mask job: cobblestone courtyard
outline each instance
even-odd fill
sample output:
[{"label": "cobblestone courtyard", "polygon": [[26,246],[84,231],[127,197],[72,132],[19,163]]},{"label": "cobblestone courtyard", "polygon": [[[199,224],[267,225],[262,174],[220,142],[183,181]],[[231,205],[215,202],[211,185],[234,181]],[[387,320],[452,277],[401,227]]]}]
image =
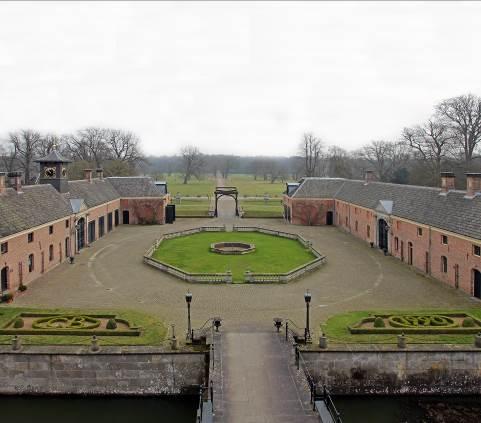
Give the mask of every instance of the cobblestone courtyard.
[{"label": "cobblestone courtyard", "polygon": [[76,256],[74,265],[62,264],[30,285],[27,291],[16,297],[13,305],[44,307],[128,308],[141,310],[154,314],[168,323],[175,323],[178,330],[186,330],[186,309],[184,295],[188,289],[193,293],[192,315],[195,328],[211,316],[221,315],[226,327],[231,329],[246,325],[266,328],[272,326],[272,318],[276,316],[291,318],[301,326],[304,322],[305,308],[303,293],[308,288],[312,294],[311,318],[314,326],[333,314],[345,311],[373,309],[399,309],[423,307],[460,308],[479,305],[478,301],[439,282],[415,273],[406,265],[393,258],[383,256],[380,251],[333,227],[306,227],[287,225],[281,220],[238,220],[236,224],[255,225],[299,233],[311,240],[316,249],[327,256],[327,264],[303,278],[285,285],[195,285],[180,281],[142,263],[142,255],[159,235],[166,232],[204,225],[217,225],[234,222],[225,218],[213,219],[179,219],[174,225],[154,226],[122,226]]}]

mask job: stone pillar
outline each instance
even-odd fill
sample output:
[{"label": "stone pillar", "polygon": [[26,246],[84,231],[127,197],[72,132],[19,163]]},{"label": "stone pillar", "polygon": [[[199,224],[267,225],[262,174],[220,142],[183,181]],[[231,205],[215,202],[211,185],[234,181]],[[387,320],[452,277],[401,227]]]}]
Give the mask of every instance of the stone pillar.
[{"label": "stone pillar", "polygon": [[319,340],[319,348],[324,349],[326,349],[328,345],[328,341],[327,338],[324,333],[321,333]]}]

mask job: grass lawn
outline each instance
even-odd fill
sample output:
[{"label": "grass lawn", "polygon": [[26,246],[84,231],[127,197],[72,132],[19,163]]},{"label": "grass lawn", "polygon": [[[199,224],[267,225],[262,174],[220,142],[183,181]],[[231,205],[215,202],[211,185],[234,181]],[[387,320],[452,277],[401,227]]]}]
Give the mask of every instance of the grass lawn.
[{"label": "grass lawn", "polygon": [[[462,310],[431,309],[421,310],[387,310],[365,311],[358,311],[335,315],[329,318],[326,323],[321,325],[322,329],[331,343],[340,344],[397,344],[397,334],[351,334],[347,327],[358,322],[363,318],[376,314],[405,314],[434,313],[438,314],[447,313],[455,313],[457,312],[470,314],[474,317],[481,318],[481,308],[470,308]],[[424,334],[416,335],[414,334],[406,334],[405,336],[408,343],[421,343],[466,344],[473,344],[475,335],[451,334],[432,335]]]},{"label": "grass lawn", "polygon": [[277,217],[281,218],[283,214],[283,208],[282,203],[280,199],[269,199],[267,202],[263,200],[241,199],[240,204],[244,212],[244,217],[253,217],[257,218],[272,217]]},{"label": "grass lawn", "polygon": [[172,174],[171,176],[167,176],[166,179],[168,186],[168,191],[174,198],[178,192],[183,196],[212,196],[215,189],[215,180],[212,176],[207,176],[200,180],[194,178],[189,181],[188,184],[183,184],[183,179],[182,175],[178,174]]},{"label": "grass lawn", "polygon": [[176,216],[179,217],[204,216],[208,216],[211,201],[202,199],[183,199],[178,203],[176,202],[174,197],[173,202],[176,207]]},{"label": "grass lawn", "polygon": [[[162,322],[150,315],[136,311],[126,310],[97,310],[75,309],[40,309],[11,307],[8,305],[0,306],[0,326],[3,327],[17,315],[23,312],[56,313],[69,314],[113,314],[128,321],[132,325],[142,327],[142,334],[139,336],[98,336],[100,345],[159,345],[166,339],[167,333],[167,328]],[[91,336],[69,335],[20,335],[22,344],[37,345],[89,345],[91,342]],[[0,344],[11,344],[12,335],[0,335]]]},{"label": "grass lawn", "polygon": [[263,197],[266,192],[271,197],[282,197],[283,193],[285,190],[285,183],[278,181],[274,183],[260,179],[254,180],[254,175],[236,174],[228,176],[227,185],[237,187],[241,197],[246,196],[251,197],[258,196]]},{"label": "grass lawn", "polygon": [[[157,250],[153,253],[153,258],[192,273],[221,273],[231,269],[235,282],[243,282],[244,272],[248,270],[263,273],[284,273],[314,259],[314,255],[297,241],[253,232],[240,233],[234,232],[205,232],[163,241]],[[253,243],[257,247],[254,252],[243,255],[221,255],[210,251],[210,244],[223,241],[235,241]]]}]

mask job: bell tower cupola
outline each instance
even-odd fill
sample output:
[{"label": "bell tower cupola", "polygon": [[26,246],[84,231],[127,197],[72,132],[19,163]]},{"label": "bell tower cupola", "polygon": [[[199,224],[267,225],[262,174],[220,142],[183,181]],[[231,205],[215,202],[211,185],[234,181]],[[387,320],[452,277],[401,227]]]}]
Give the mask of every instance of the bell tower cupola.
[{"label": "bell tower cupola", "polygon": [[40,171],[39,184],[51,184],[61,193],[68,192],[68,165],[72,161],[62,156],[55,148],[47,155],[34,161],[40,164]]}]

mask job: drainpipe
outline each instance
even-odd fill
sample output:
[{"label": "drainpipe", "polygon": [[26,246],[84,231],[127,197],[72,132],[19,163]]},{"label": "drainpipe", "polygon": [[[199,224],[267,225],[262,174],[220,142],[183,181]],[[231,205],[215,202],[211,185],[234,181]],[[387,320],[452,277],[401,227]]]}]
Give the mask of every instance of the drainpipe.
[{"label": "drainpipe", "polygon": [[428,233],[429,233],[428,252],[429,256],[428,265],[428,275],[431,276],[432,262],[432,251],[431,253],[432,245],[432,228],[431,226],[427,227],[429,228]]}]

